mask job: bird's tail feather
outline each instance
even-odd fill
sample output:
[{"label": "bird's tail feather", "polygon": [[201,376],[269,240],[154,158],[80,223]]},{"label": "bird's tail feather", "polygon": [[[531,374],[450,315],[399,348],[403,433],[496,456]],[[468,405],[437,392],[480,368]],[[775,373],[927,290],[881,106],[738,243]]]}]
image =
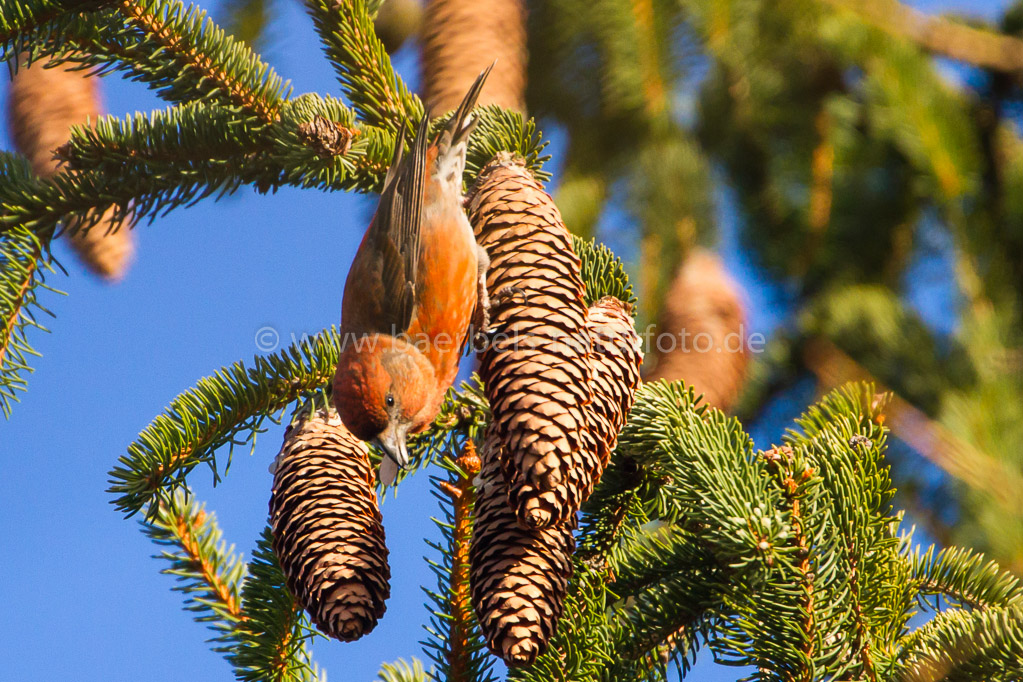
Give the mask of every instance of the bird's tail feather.
[{"label": "bird's tail feather", "polygon": [[437,142],[439,165],[444,166],[443,160],[451,156],[457,156],[460,164],[464,166],[464,158],[467,141],[476,124],[476,119],[471,117],[471,113],[476,104],[485,82],[495,64],[491,64],[476,79],[457,108],[441,134]]}]

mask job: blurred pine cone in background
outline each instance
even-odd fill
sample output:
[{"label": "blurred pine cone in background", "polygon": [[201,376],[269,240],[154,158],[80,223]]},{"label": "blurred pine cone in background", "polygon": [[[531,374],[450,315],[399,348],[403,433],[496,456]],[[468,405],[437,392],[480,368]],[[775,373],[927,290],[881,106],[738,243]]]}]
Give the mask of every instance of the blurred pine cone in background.
[{"label": "blurred pine cone in background", "polygon": [[[18,151],[27,157],[35,173],[47,179],[60,171],[58,164],[54,151],[69,140],[71,127],[95,120],[102,114],[98,77],[89,75],[86,70],[72,70],[73,65],[67,64],[46,68],[42,61],[20,69],[12,78],[8,103],[8,119],[11,136]],[[74,250],[90,271],[109,282],[116,282],[125,276],[134,252],[134,240],[130,225],[114,223],[112,207],[104,215],[99,222],[87,230],[75,233],[69,238]]]},{"label": "blurred pine cone in background", "polygon": [[655,337],[649,349],[655,360],[654,366],[643,378],[648,381],[662,379],[670,381],[680,380],[694,387],[697,396],[701,394],[709,405],[728,411],[738,397],[745,379],[748,360],[745,335],[745,317],[739,288],[729,276],[719,258],[711,252],[703,249],[693,249],[680,267],[665,299]]}]

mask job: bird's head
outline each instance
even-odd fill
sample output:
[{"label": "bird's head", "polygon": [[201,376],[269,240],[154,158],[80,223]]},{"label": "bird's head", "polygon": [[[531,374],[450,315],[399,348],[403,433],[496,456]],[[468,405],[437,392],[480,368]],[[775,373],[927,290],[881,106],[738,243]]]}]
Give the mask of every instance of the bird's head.
[{"label": "bird's head", "polygon": [[333,400],[344,425],[358,438],[377,443],[398,466],[405,467],[409,461],[406,442],[408,434],[421,430],[432,419],[431,404],[436,384],[434,370],[427,359],[415,346],[389,335],[369,335],[348,345],[341,354],[333,385]]}]

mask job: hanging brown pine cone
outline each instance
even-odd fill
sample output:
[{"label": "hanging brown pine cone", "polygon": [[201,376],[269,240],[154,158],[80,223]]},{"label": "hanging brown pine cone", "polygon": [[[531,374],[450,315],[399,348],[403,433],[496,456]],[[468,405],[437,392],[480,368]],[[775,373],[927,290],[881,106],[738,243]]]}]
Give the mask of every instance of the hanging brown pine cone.
[{"label": "hanging brown pine cone", "polygon": [[[542,529],[525,529],[516,523],[515,514],[508,505],[504,477],[501,471],[502,443],[493,424],[488,428],[480,453],[483,469],[480,475],[473,536],[470,551],[470,582],[473,605],[490,649],[510,665],[531,664],[546,648],[557,627],[572,570],[574,515],[568,523]],[[587,495],[596,483],[615,446],[618,434],[632,405],[639,381],[640,341],[624,303],[606,296],[589,309],[586,329],[593,343],[593,351],[589,358],[593,365],[594,401],[586,411],[594,436],[599,440],[595,445],[600,459],[598,470],[582,472],[587,476]]]},{"label": "hanging brown pine cone", "polygon": [[648,381],[663,379],[670,381],[681,380],[694,387],[696,394],[703,394],[705,403],[727,411],[739,396],[745,377],[748,360],[742,335],[745,316],[738,287],[727,274],[721,261],[711,252],[699,248],[690,253],[680,268],[665,298],[655,342],[656,364],[645,377]]},{"label": "hanging brown pine cone", "polygon": [[[28,68],[21,68],[12,80],[8,105],[9,127],[16,149],[27,157],[35,173],[42,177],[50,177],[60,170],[53,151],[68,141],[71,126],[83,124],[89,119],[96,120],[101,114],[98,79],[84,71],[73,71],[69,64],[44,69],[44,62],[37,62]],[[133,237],[128,225],[113,222],[113,209],[109,209],[98,223],[85,231],[77,231],[70,238],[71,244],[85,265],[94,273],[109,281],[116,281],[125,274],[134,250]]]},{"label": "hanging brown pine cone", "polygon": [[632,407],[640,380],[640,366],[643,358],[640,339],[634,328],[634,321],[622,302],[612,297],[605,297],[589,308],[587,326],[592,345],[594,399],[588,411],[590,429],[596,441],[600,459],[600,468],[586,494],[591,492],[617,444],[617,438]]},{"label": "hanging brown pine cone", "polygon": [[571,557],[575,547],[572,524],[536,530],[521,529],[507,502],[507,492],[500,469],[500,442],[491,426],[487,431],[480,454],[483,461],[477,492],[476,514],[469,554],[471,600],[489,649],[511,666],[532,664],[546,649],[559,620],[572,571]]},{"label": "hanging brown pine cone", "polygon": [[455,109],[480,72],[496,60],[479,100],[480,104],[493,104],[524,112],[526,53],[526,10],[523,0],[428,0],[425,9],[423,31],[423,60],[425,100],[434,112],[438,114]]},{"label": "hanging brown pine cone", "polygon": [[371,631],[384,613],[390,577],[384,531],[375,493],[375,475],[369,460],[367,445],[350,434],[332,408],[319,410],[298,420],[290,426],[274,468],[274,483],[270,506],[274,545],[290,591],[322,632],[343,641],[353,641]]},{"label": "hanging brown pine cone", "polygon": [[584,412],[593,398],[583,285],[579,275],[580,264],[555,204],[529,172],[508,154],[501,154],[483,169],[469,195],[469,214],[479,242],[491,257],[486,283],[492,298],[491,341],[480,355],[480,372],[492,410],[495,432],[502,444],[502,470],[509,493],[509,501],[524,528],[542,528],[569,522],[584,498],[592,472],[600,465]]}]

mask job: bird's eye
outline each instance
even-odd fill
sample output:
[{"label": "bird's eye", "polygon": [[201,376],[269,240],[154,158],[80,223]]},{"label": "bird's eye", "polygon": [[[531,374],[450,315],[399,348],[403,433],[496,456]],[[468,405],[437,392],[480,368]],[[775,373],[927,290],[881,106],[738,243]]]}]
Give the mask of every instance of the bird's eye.
[{"label": "bird's eye", "polygon": [[393,395],[389,394],[387,394],[385,398],[385,402],[388,407],[393,407],[395,403],[395,401]]}]

